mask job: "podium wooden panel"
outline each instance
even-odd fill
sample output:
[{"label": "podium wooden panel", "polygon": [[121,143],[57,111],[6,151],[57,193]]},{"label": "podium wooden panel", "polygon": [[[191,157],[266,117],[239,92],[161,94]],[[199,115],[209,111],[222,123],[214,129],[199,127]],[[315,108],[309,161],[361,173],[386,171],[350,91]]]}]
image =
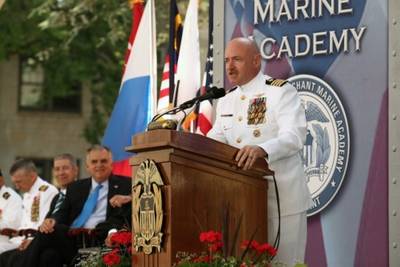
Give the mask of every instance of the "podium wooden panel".
[{"label": "podium wooden panel", "polygon": [[163,179],[164,185],[162,189],[163,195],[163,210],[164,214],[162,230],[163,234],[162,249],[159,253],[154,249],[152,254],[146,255],[141,252],[137,253],[133,249],[134,255],[137,259],[135,266],[146,267],[171,267],[176,260],[176,255],[178,251],[199,252],[206,250],[197,237],[201,231],[216,230],[221,231],[224,210],[229,210],[229,237],[233,238],[233,232],[242,213],[243,215],[238,242],[250,238],[253,232],[257,229],[255,240],[267,242],[267,191],[268,185],[263,176],[272,174],[265,161],[261,159],[256,162],[254,170],[244,171],[237,167],[234,158],[238,150],[230,146],[199,135],[168,130],[156,130],[135,135],[132,140],[132,146],[128,147],[127,151],[138,153],[129,160],[133,170],[133,177],[135,177],[137,167],[146,159],[151,159],[155,161]]}]

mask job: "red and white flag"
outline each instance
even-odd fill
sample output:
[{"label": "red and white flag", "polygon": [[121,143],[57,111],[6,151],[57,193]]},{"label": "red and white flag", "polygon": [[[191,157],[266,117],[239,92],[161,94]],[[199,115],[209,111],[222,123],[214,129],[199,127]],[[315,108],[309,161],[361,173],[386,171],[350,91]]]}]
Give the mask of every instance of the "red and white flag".
[{"label": "red and white flag", "polygon": [[175,80],[177,61],[179,57],[179,53],[182,35],[183,25],[181,17],[175,0],[171,0],[170,5],[170,27],[169,46],[169,50],[165,58],[165,63],[163,69],[162,79],[160,87],[157,109],[157,113],[161,113],[173,107],[174,105],[173,96],[176,83]]}]

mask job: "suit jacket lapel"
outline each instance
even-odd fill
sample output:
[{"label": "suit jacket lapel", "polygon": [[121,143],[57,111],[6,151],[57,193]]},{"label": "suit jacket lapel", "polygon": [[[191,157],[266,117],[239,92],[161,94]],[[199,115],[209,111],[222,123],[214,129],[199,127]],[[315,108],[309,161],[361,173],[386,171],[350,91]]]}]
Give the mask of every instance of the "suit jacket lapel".
[{"label": "suit jacket lapel", "polygon": [[77,191],[77,195],[78,194],[81,201],[79,201],[80,206],[78,208],[77,213],[75,216],[75,217],[79,215],[80,214],[87,199],[90,193],[91,185],[92,185],[91,180],[91,178],[84,180],[82,184]]},{"label": "suit jacket lapel", "polygon": [[110,215],[111,209],[113,209],[114,208],[110,205],[110,201],[109,201],[114,195],[118,194],[119,190],[119,184],[118,184],[116,179],[115,179],[112,174],[109,179],[109,183],[107,207],[107,212],[106,217],[108,218]]}]

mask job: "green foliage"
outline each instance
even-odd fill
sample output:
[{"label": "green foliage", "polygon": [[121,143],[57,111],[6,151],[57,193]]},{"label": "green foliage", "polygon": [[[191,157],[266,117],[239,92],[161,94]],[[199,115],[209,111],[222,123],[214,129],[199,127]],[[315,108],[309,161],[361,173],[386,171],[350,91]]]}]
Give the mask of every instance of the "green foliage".
[{"label": "green foliage", "polygon": [[0,13],[0,60],[6,60],[10,55],[17,54],[23,58],[29,58],[32,64],[41,64],[45,72],[45,97],[69,95],[72,87],[78,84],[91,90],[92,113],[83,134],[89,143],[98,143],[102,135],[106,124],[106,120],[111,112],[120,84],[123,60],[131,23],[131,12],[127,1],[59,0],[13,0],[6,2]]},{"label": "green foliage", "polygon": [[[62,96],[71,93],[71,88],[77,85],[90,90],[92,107],[90,118],[86,125],[83,135],[89,143],[98,143],[102,136],[117,95],[121,80],[124,55],[131,26],[132,18],[128,0],[99,1],[89,0],[7,0],[0,12],[0,60],[6,60],[10,56],[16,54],[23,58],[28,58],[32,64],[41,64],[45,71],[45,97]],[[157,37],[159,68],[161,72],[168,39],[169,0],[156,0],[157,22]],[[200,8],[201,25],[206,23],[203,17],[207,17],[208,1],[202,1]],[[179,5],[182,14],[188,1],[182,0]]]}]

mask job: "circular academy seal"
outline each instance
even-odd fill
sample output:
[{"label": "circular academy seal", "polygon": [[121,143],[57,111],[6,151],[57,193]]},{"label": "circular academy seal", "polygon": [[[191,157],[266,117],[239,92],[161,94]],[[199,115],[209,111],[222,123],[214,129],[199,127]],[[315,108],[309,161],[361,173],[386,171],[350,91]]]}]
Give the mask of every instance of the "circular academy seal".
[{"label": "circular academy seal", "polygon": [[311,75],[297,75],[290,78],[289,82],[297,89],[306,112],[307,128],[307,132],[306,141],[302,153],[301,152],[306,175],[307,183],[312,196],[313,205],[307,212],[308,216],[316,214],[323,210],[334,198],[338,192],[345,176],[348,164],[350,149],[350,137],[347,116],[342,104],[339,98],[331,86],[319,78]]}]

